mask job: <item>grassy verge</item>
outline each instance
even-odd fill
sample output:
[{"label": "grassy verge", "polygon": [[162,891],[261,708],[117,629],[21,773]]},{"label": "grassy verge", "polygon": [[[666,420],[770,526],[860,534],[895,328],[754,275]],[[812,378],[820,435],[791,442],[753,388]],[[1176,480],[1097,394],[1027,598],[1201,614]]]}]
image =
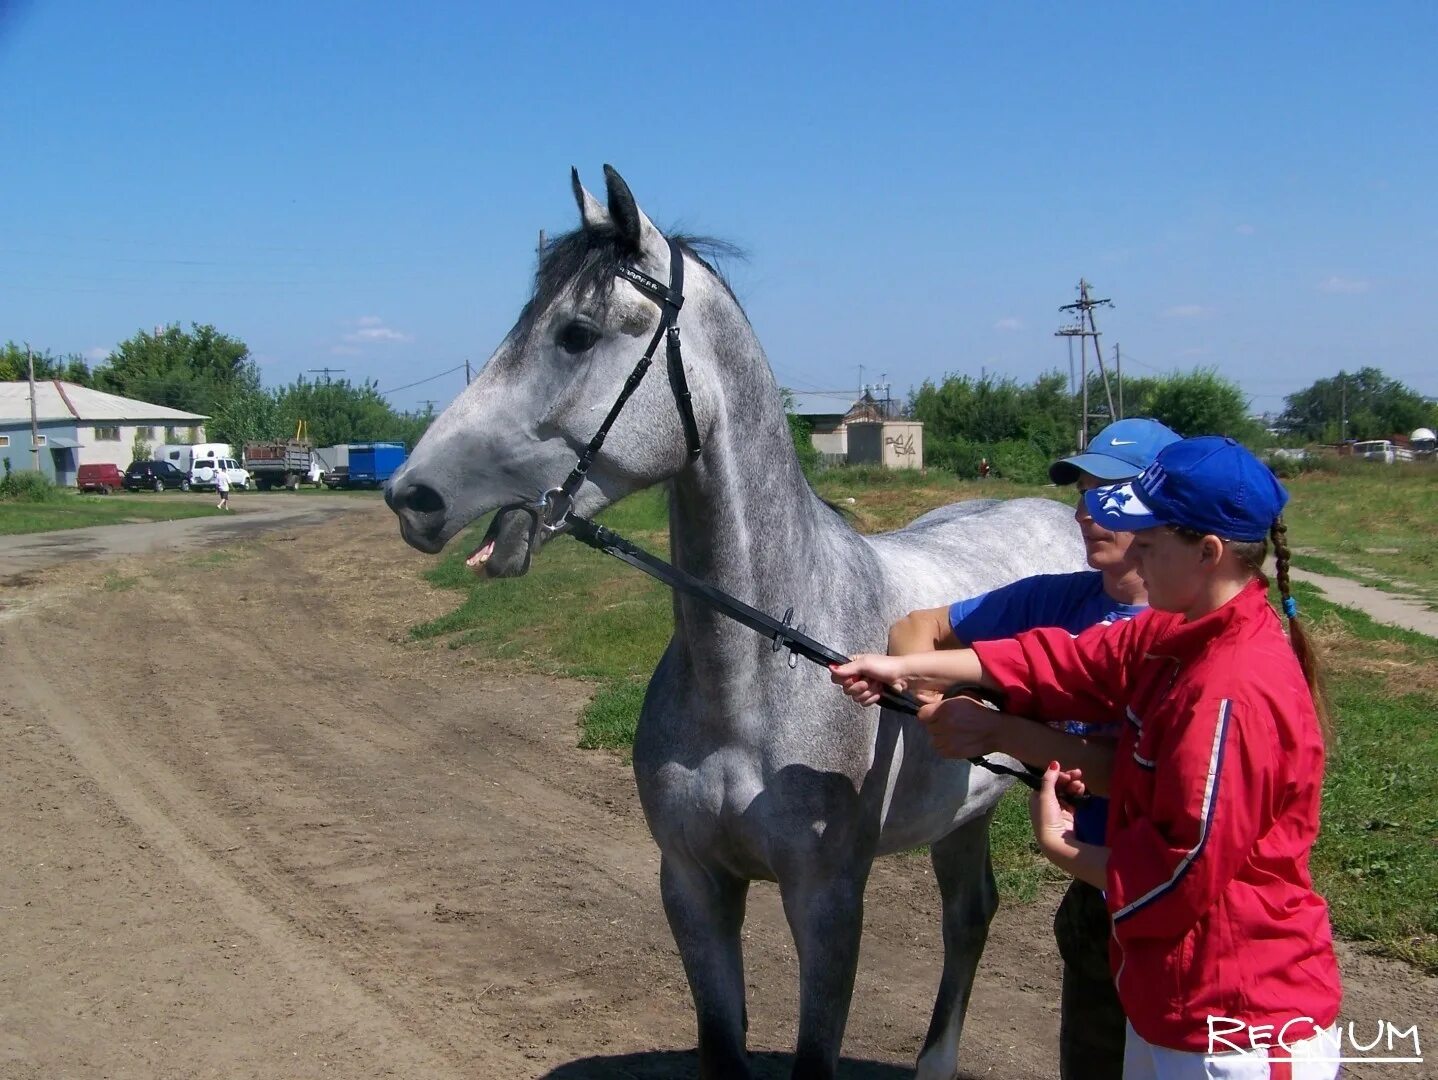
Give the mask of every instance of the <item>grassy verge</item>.
[{"label": "grassy verge", "polygon": [[46,501],[31,501],[0,499],[0,535],[11,535],[124,523],[172,520],[218,514],[211,496],[189,496],[173,492],[151,497],[116,494],[110,496],[86,495],[62,490]]},{"label": "grassy verge", "polygon": [[1286,514],[1291,545],[1311,552],[1295,559],[1295,564],[1315,572],[1347,577],[1392,592],[1410,595],[1438,604],[1438,544],[1433,543],[1434,521],[1438,519],[1438,467],[1429,464],[1360,466],[1331,472],[1313,472],[1285,481],[1292,498]]},{"label": "grassy verge", "polygon": [[[1300,603],[1332,660],[1330,685],[1339,734],[1327,774],[1324,831],[1312,861],[1315,878],[1331,904],[1335,926],[1345,937],[1371,942],[1376,949],[1438,973],[1438,778],[1431,764],[1438,756],[1438,640],[1380,625],[1356,612],[1327,603],[1317,591],[1297,585]],[[452,613],[412,630],[415,638],[446,639],[449,646],[546,673],[593,680],[597,690],[582,719],[581,746],[628,749],[645,686],[673,628],[668,592],[638,572],[570,541],[548,547],[525,578],[502,581],[477,581],[463,565],[464,543],[428,574],[430,581],[462,591],[464,599]],[[820,478],[820,493],[847,510],[861,530],[890,527],[944,502],[968,496],[1057,495],[1053,489],[1021,488],[999,482],[965,483],[912,476],[880,484],[837,471]],[[1043,882],[1063,880],[1036,852],[1030,839],[1026,799],[1017,789],[1002,800],[992,834],[996,874],[1007,899],[1031,901]],[[667,520],[661,495],[646,491],[604,514],[605,523],[653,550],[665,550]]]}]

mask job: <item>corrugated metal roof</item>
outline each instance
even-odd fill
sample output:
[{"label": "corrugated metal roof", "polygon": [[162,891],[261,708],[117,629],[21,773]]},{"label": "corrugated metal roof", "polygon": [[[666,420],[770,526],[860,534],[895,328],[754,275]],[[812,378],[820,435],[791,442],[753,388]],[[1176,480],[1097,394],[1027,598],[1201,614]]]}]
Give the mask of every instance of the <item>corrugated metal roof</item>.
[{"label": "corrugated metal roof", "polygon": [[[36,411],[39,422],[61,420],[87,422],[108,420],[127,421],[203,421],[209,417],[132,399],[57,380],[36,381]],[[0,423],[30,420],[29,382],[25,381],[0,382]]]},{"label": "corrugated metal roof", "polygon": [[860,399],[853,391],[811,392],[790,391],[793,414],[800,416],[833,415],[846,415]]}]

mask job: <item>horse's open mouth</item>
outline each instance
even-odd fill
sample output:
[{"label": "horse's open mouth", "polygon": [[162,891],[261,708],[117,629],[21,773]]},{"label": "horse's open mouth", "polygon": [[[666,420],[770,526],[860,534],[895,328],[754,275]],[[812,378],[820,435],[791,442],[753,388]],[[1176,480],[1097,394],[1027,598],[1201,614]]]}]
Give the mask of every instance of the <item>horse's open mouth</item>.
[{"label": "horse's open mouth", "polygon": [[497,510],[481,542],[467,557],[466,564],[473,574],[496,578],[521,576],[528,571],[532,552],[531,535],[534,525],[534,518],[530,512],[516,505],[511,505]]}]

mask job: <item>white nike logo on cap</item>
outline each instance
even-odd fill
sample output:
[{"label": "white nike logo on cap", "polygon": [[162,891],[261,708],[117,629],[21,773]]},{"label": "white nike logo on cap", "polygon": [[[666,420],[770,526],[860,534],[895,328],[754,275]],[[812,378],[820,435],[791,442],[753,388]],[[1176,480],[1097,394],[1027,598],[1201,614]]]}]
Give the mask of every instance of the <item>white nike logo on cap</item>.
[{"label": "white nike logo on cap", "polygon": [[1111,445],[1115,446],[1132,445],[1136,444],[1136,440],[1127,440],[1111,439]]}]

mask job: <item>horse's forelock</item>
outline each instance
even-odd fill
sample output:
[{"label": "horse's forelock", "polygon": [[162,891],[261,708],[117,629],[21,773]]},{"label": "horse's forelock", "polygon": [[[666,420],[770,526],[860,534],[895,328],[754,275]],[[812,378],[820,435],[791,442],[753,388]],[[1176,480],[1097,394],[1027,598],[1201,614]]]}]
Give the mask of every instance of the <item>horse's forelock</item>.
[{"label": "horse's forelock", "polygon": [[[534,320],[562,295],[569,292],[594,296],[602,306],[613,290],[619,268],[633,259],[617,227],[609,225],[595,228],[580,228],[558,236],[546,244],[536,270],[533,293],[521,316],[522,336],[527,337]],[[676,233],[671,235],[686,254],[695,260],[714,276],[737,302],[727,278],[717,264],[722,261],[743,259],[745,253],[735,245],[717,238]]]}]

